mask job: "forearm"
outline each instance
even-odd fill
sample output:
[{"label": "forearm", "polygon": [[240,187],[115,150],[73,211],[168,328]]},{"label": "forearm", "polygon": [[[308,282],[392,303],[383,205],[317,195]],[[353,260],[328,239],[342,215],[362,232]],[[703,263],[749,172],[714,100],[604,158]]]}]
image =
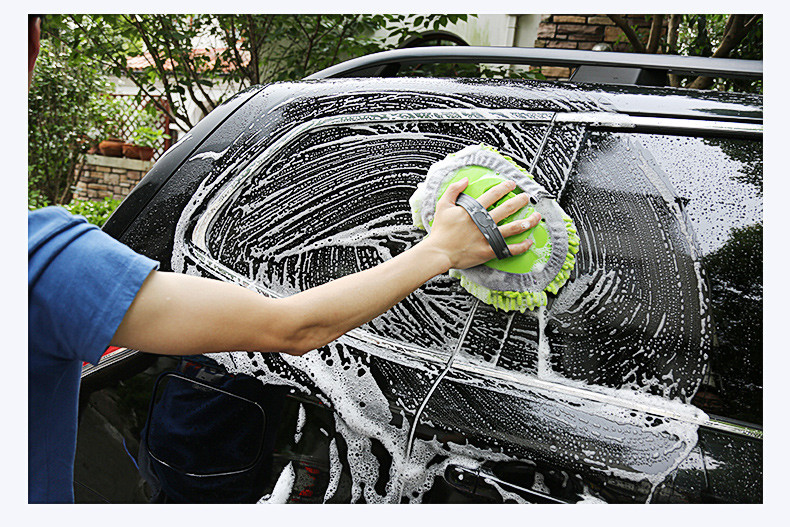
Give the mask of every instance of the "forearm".
[{"label": "forearm", "polygon": [[447,270],[449,266],[447,257],[426,241],[375,267],[325,284],[283,299],[271,299],[233,284],[180,274],[154,272],[146,281],[129,309],[113,339],[112,344],[155,353],[179,355],[241,350],[270,352],[277,351],[299,354],[321,346],[389,309],[430,278]]},{"label": "forearm", "polygon": [[[281,328],[284,322],[273,320],[278,310],[275,301],[236,285],[210,279],[165,272],[152,272],[138,293],[123,319],[112,340],[113,345],[133,348],[153,353],[183,355],[222,351],[253,350],[257,342],[255,336],[265,331],[267,324]],[[270,345],[276,345],[272,337]]]},{"label": "forearm", "polygon": [[375,267],[333,281],[297,294],[289,299],[293,309],[304,314],[301,338],[303,348],[312,349],[327,343],[348,331],[369,321],[391,308],[432,277],[445,272],[451,267],[445,254],[435,248],[427,238],[414,247]]}]

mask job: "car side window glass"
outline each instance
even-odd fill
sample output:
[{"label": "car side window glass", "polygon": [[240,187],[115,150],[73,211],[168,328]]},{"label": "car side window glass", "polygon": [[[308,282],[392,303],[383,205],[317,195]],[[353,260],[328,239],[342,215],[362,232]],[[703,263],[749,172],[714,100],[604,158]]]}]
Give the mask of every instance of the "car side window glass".
[{"label": "car side window glass", "polygon": [[[548,119],[544,122],[491,122],[488,118],[475,121],[419,118],[409,119],[409,112],[400,112],[396,118],[367,122],[344,122],[310,128],[289,138],[275,152],[257,157],[256,167],[226,193],[226,197],[209,206],[210,222],[206,222],[205,236],[208,259],[278,295],[289,295],[377,265],[421,241],[425,233],[413,226],[408,200],[432,164],[470,144],[483,143],[503,149],[524,165],[533,163],[548,129]],[[458,339],[474,300],[446,275],[431,280],[391,310],[362,327],[365,331],[381,337],[448,354]]]},{"label": "car side window glass", "polygon": [[[691,403],[711,414],[761,424],[762,358],[762,165],[761,142],[743,140],[614,133],[590,130],[576,153],[570,140],[563,155],[574,160],[559,194],[560,205],[574,218],[582,244],[570,282],[550,301],[545,313],[477,315],[491,320],[484,329],[471,329],[468,348],[473,349],[489,334],[507,335],[502,343],[490,338],[486,360],[504,369],[615,388],[629,388]],[[547,351],[543,367],[539,363],[542,349]]]},{"label": "car side window glass", "polygon": [[696,237],[701,255],[701,265],[708,282],[712,323],[712,349],[700,387],[692,402],[709,413],[758,425],[762,425],[762,396],[763,348],[762,333],[763,297],[762,275],[763,257],[762,239],[763,225],[763,158],[761,141],[735,138],[685,138],[651,135],[642,137],[643,143],[649,148],[676,190]]}]

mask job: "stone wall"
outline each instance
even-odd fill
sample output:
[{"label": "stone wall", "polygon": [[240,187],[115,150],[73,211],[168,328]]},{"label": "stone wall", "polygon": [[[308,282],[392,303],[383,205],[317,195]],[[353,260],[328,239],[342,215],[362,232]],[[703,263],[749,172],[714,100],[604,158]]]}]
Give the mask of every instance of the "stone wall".
[{"label": "stone wall", "polygon": [[[607,15],[543,15],[539,25],[535,47],[586,50],[591,50],[597,44],[607,44],[611,47],[611,51],[628,52],[633,51],[622,30],[614,24]],[[624,15],[631,26],[637,26],[638,34],[647,36],[650,29],[650,21],[646,19],[646,15],[638,14]],[[541,67],[541,73],[549,79],[567,79],[571,73],[571,68]]]},{"label": "stone wall", "polygon": [[76,190],[73,195],[74,199],[91,200],[101,200],[106,197],[120,200],[124,199],[142,178],[153,166],[153,161],[145,161],[133,159],[95,155],[87,155],[85,165],[81,176],[76,183]]}]

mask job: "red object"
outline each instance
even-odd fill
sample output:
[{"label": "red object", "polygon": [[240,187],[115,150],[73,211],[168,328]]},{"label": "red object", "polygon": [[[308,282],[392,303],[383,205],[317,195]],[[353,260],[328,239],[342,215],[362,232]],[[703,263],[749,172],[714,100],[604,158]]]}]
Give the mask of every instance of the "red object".
[{"label": "red object", "polygon": [[152,159],[154,152],[154,148],[150,147],[139,146],[137,152],[139,159],[146,161],[148,161]]},{"label": "red object", "polygon": [[[103,351],[102,358],[115,351],[121,348],[118,347],[110,346],[104,352]],[[88,364],[87,362],[83,362],[83,367]]]}]

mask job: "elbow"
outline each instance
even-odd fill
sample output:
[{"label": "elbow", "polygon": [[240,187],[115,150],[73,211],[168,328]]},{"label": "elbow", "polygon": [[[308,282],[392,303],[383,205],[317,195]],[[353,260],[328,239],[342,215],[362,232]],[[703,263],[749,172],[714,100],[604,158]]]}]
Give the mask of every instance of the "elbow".
[{"label": "elbow", "polygon": [[290,355],[301,356],[311,351],[321,347],[336,339],[340,335],[325,328],[312,326],[313,327],[303,327],[293,333],[287,340],[281,351]]},{"label": "elbow", "polygon": [[289,315],[287,324],[281,324],[276,328],[271,328],[277,333],[269,335],[267,349],[260,351],[275,351],[296,356],[301,356],[315,349],[325,345],[339,337],[342,333],[329,326],[322,324],[309,314],[296,307],[288,309]]}]

